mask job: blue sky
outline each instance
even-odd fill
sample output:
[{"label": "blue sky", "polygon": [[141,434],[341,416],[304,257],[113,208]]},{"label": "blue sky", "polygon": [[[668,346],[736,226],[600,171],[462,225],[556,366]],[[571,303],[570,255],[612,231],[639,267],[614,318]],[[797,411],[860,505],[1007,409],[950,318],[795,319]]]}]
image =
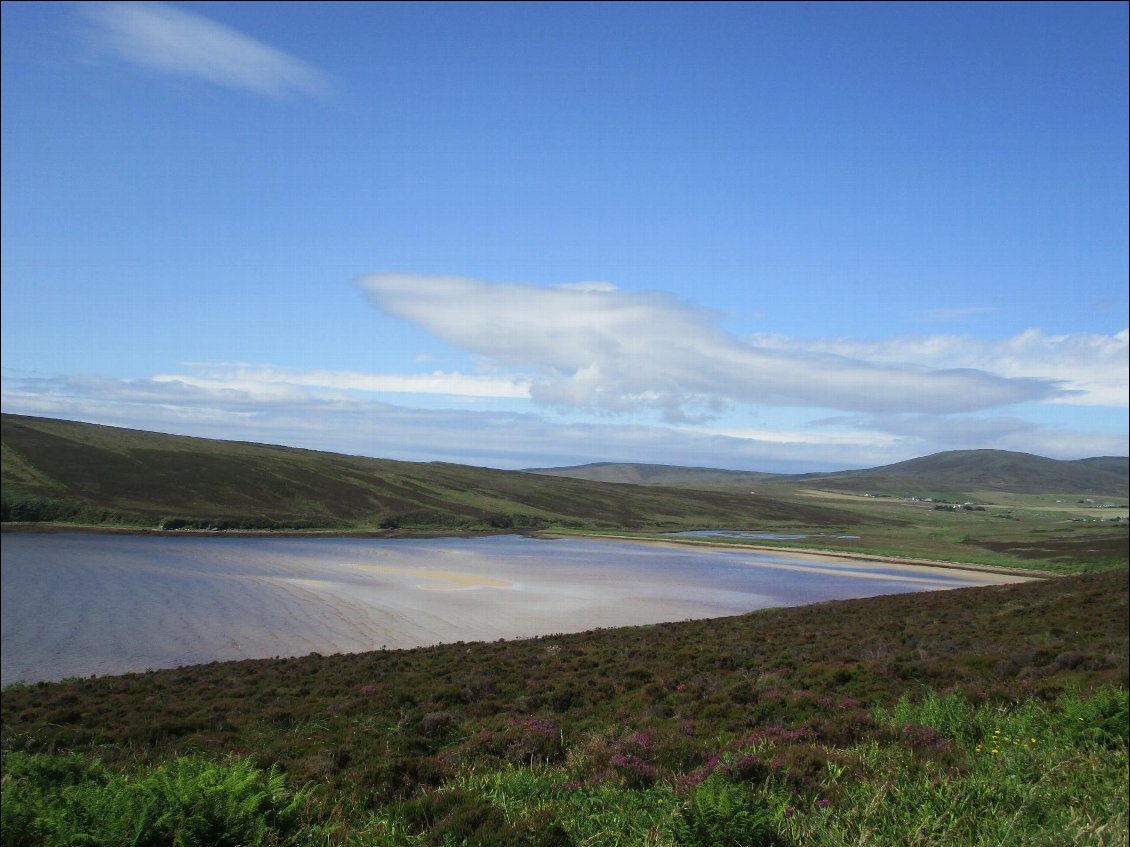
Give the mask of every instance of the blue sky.
[{"label": "blue sky", "polygon": [[949,449],[998,448],[1061,458],[1128,454],[1128,8],[1125,3],[823,4],[785,3],[4,3],[2,25],[2,408],[6,412],[413,460],[439,460],[507,468],[628,461],[794,472],[873,466]]}]

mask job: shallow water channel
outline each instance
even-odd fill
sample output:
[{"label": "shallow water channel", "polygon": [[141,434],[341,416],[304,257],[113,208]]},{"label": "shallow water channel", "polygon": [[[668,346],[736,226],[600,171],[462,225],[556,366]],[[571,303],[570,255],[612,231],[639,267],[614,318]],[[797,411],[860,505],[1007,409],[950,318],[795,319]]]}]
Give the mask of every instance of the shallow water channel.
[{"label": "shallow water channel", "polygon": [[415,647],[447,642],[507,639],[611,627],[733,615],[767,607],[801,605],[820,601],[1018,581],[1018,576],[795,556],[784,553],[589,539],[546,540],[515,536],[428,539],[264,538],[7,533],[1,537],[2,684],[113,674],[225,660]]}]

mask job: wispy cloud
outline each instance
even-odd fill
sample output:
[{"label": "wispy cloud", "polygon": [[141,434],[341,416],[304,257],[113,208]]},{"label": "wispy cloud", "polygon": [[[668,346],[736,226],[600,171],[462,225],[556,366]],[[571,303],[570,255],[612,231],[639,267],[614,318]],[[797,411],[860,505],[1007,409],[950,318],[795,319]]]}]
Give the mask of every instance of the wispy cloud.
[{"label": "wispy cloud", "polygon": [[613,460],[795,472],[874,466],[950,448],[998,447],[1064,458],[1127,454],[1126,435],[1049,429],[1015,419],[949,419],[920,415],[849,419],[815,428],[783,430],[739,430],[553,421],[539,414],[461,409],[419,409],[323,389],[277,384],[270,393],[240,383],[173,378],[124,380],[101,377],[21,378],[5,376],[0,399],[5,412],[61,418],[187,435],[268,443],[414,461],[445,461],[513,468]]},{"label": "wispy cloud", "polygon": [[[379,307],[480,358],[483,373],[436,370],[418,373],[378,373],[239,363],[194,363],[144,379],[3,375],[3,410],[199,436],[240,439],[408,460],[438,460],[512,468],[597,461],[632,461],[796,472],[872,466],[948,449],[990,447],[1064,458],[1127,453],[1125,432],[1089,432],[1044,425],[1009,414],[1008,405],[1034,401],[1126,405],[1128,332],[1050,336],[1035,330],[994,342],[947,335],[870,340],[844,339],[799,340],[769,334],[741,340],[720,328],[714,314],[662,293],[629,293],[603,282],[551,287],[491,284],[458,278],[381,274],[358,282]],[[419,405],[435,406],[437,397],[490,401],[474,408],[411,408],[413,395]],[[658,411],[670,426],[643,424],[628,414]],[[772,425],[755,425],[774,406],[793,407]],[[584,419],[588,412],[602,413],[607,420]]]},{"label": "wispy cloud", "polygon": [[333,89],[331,77],[319,69],[293,56],[199,15],[160,3],[123,2],[81,4],[87,17],[95,25],[95,36],[99,43],[130,62],[167,73],[197,78],[226,87],[246,90],[276,98],[291,94],[322,95]]},{"label": "wispy cloud", "polygon": [[615,413],[654,409],[670,422],[711,418],[733,403],[772,406],[811,407],[873,413],[923,412],[941,414],[973,411],[1063,396],[1062,388],[1042,375],[1005,376],[970,367],[933,368],[847,355],[828,350],[749,343],[718,328],[713,314],[663,293],[624,293],[607,284],[544,287],[522,284],[493,284],[470,279],[402,274],[372,274],[357,282],[380,310],[418,325],[445,341],[497,366],[523,369],[530,377],[530,395],[536,402],[552,407]]},{"label": "wispy cloud", "polygon": [[524,399],[529,397],[529,384],[526,380],[503,376],[471,375],[454,372],[435,371],[423,374],[388,374],[324,370],[304,371],[260,365],[232,364],[194,365],[192,374],[159,374],[152,377],[155,382],[176,382],[210,389],[238,389],[264,397],[287,395],[295,386],[375,393],[431,394],[458,397]]},{"label": "wispy cloud", "polygon": [[1056,458],[1081,458],[1087,456],[1125,456],[1130,448],[1126,434],[1110,432],[1082,432],[1071,428],[1046,426],[1014,416],[952,416],[896,415],[839,420],[833,423],[846,431],[859,427],[865,430],[879,430],[888,434],[900,445],[919,444],[921,453],[961,449],[988,448],[1030,453]]},{"label": "wispy cloud", "polygon": [[1130,334],[1126,329],[1111,335],[1088,333],[1049,335],[1035,328],[1012,337],[993,341],[955,335],[905,336],[878,340],[836,339],[801,340],[771,335],[757,335],[750,340],[753,345],[791,355],[832,355],[890,366],[942,369],[976,369],[1012,379],[1039,378],[1056,381],[1064,390],[1045,399],[1050,403],[1126,408],[1130,402]]}]

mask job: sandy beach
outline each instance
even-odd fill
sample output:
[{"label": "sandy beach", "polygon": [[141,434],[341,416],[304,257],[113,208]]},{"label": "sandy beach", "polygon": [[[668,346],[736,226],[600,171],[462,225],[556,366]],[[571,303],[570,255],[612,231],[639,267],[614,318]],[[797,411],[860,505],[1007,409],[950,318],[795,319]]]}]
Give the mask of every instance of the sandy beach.
[{"label": "sandy beach", "polygon": [[1001,583],[1021,582],[1044,578],[1054,578],[1061,575],[1053,572],[966,563],[838,551],[834,553],[810,548],[762,545],[745,542],[739,544],[695,538],[654,539],[622,535],[599,535],[583,536],[544,532],[539,532],[537,537],[552,538],[569,538],[584,537],[615,541],[621,541],[651,546],[682,545],[703,547],[723,550],[778,554],[806,561],[835,563],[854,562],[880,563],[910,569],[946,569],[993,574],[1006,578]]}]

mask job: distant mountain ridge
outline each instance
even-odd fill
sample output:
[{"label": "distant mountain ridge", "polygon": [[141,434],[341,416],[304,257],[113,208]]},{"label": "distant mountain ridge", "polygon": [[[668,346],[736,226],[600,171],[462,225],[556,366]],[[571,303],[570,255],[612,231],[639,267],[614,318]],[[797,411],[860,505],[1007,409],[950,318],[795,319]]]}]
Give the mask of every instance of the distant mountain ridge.
[{"label": "distant mountain ridge", "polygon": [[599,463],[561,468],[530,468],[527,472],[584,479],[644,485],[721,486],[751,485],[798,486],[864,493],[906,494],[925,489],[956,492],[995,491],[1028,494],[1068,494],[1127,497],[1130,486],[1130,457],[1095,457],[1076,460],[1058,460],[1019,452],[980,449],[948,451],[869,469],[794,475],[628,463]]},{"label": "distant mountain ridge", "polygon": [[826,475],[818,478],[822,486],[837,488],[857,488],[861,485],[894,486],[915,480],[929,481],[936,487],[1021,493],[1049,493],[1127,496],[1130,473],[1130,458],[1096,457],[1078,460],[1059,460],[1018,452],[984,449],[945,452],[871,469]]}]

